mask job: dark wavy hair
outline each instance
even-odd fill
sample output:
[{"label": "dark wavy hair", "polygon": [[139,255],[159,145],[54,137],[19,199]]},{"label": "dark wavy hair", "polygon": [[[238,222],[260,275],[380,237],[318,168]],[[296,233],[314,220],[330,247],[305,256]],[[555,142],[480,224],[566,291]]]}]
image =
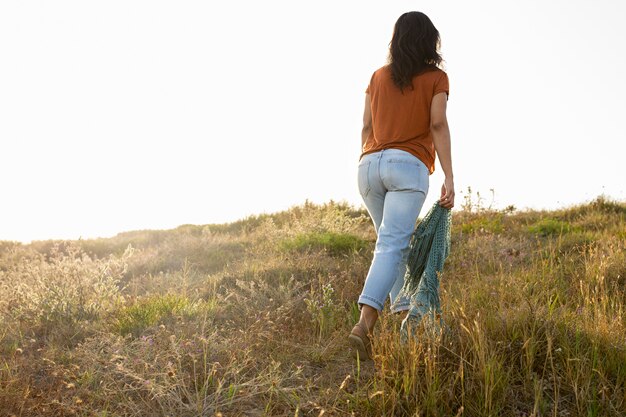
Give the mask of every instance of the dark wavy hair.
[{"label": "dark wavy hair", "polygon": [[389,50],[389,64],[391,68],[392,78],[395,85],[402,90],[407,87],[413,88],[412,78],[425,70],[440,67],[443,60],[439,52],[440,36],[438,31],[425,13],[414,11],[402,14],[396,22]]}]

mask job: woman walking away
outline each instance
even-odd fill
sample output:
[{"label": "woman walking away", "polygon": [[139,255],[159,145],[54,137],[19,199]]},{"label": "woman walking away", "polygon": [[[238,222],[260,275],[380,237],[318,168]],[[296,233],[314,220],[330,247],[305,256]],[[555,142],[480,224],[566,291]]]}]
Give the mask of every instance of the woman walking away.
[{"label": "woman walking away", "polygon": [[389,296],[391,313],[406,312],[410,307],[408,299],[399,293],[403,285],[410,238],[429,189],[429,175],[434,172],[435,151],[445,175],[439,203],[443,208],[453,208],[455,198],[450,146],[450,135],[446,115],[449,86],[447,74],[440,68],[442,58],[438,51],[440,42],[439,33],[429,18],[421,12],[408,12],[399,17],[395,25],[390,47],[389,63],[375,71],[366,90],[361,154],[358,166],[358,188],[373,222],[377,235],[373,259],[359,299],[360,318],[348,338],[355,354],[362,360],[372,359],[371,336],[379,313],[384,307],[385,299]]}]

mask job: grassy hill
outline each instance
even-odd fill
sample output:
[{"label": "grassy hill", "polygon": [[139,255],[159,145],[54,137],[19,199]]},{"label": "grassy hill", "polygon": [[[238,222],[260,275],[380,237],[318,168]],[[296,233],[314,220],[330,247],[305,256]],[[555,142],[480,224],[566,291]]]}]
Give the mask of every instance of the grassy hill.
[{"label": "grassy hill", "polygon": [[453,215],[452,249],[441,283],[443,318],[453,331],[437,336],[423,331],[406,346],[399,342],[400,319],[384,311],[375,331],[374,362],[357,363],[347,351],[347,336],[358,316],[357,299],[370,264],[376,234],[367,213],[344,204],[302,205],[280,213],[252,217],[224,225],[186,225],[170,230],[126,232],[109,239],[35,242],[29,245],[0,241],[0,416],[256,416],[347,416],[626,416],[626,204],[600,198],[590,203],[556,211],[497,211],[469,205]]}]

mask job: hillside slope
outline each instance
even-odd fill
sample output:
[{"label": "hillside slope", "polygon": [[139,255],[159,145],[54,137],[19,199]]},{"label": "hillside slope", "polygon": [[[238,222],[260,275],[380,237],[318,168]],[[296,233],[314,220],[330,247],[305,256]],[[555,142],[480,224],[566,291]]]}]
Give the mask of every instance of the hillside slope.
[{"label": "hillside slope", "polygon": [[557,211],[494,211],[473,207],[453,214],[452,250],[441,281],[443,318],[453,331],[438,336],[423,332],[406,346],[399,342],[399,318],[384,312],[375,332],[375,361],[357,364],[347,349],[347,336],[358,316],[357,300],[371,260],[376,235],[366,212],[340,203],[305,204],[280,213],[256,216],[225,225],[184,225],[172,230],[127,232],[108,239],[20,244],[0,241],[0,415],[41,416],[63,415],[106,416],[317,415],[540,416],[626,416],[626,205],[600,198],[594,202]]}]

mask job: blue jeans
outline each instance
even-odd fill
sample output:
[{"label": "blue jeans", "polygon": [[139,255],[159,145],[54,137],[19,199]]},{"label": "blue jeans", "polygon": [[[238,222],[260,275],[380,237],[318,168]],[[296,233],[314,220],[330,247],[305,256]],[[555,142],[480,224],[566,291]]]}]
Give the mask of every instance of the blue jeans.
[{"label": "blue jeans", "polygon": [[422,161],[408,152],[397,149],[386,149],[380,151],[364,155],[358,165],[358,188],[373,222],[377,235],[373,259],[362,291],[358,299],[359,308],[366,304],[381,311],[388,294],[390,299],[390,309],[393,313],[410,309],[408,297],[398,295],[403,285],[410,239],[415,227],[418,216],[427,195],[429,186],[429,170]]}]

